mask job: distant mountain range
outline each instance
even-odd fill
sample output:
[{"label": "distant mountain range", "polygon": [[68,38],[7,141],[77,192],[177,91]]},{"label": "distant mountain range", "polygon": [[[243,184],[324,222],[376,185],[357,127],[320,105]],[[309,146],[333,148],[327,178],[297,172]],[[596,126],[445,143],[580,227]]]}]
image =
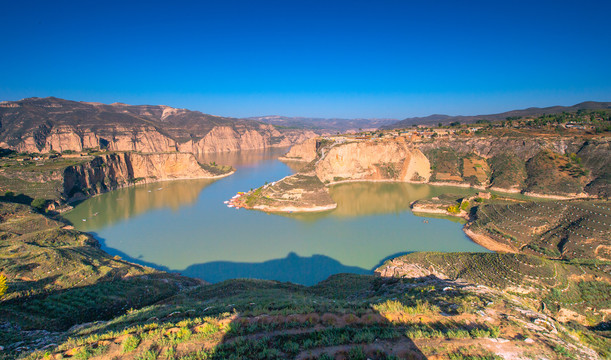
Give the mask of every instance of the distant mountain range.
[{"label": "distant mountain range", "polygon": [[268,116],[250,117],[245,120],[253,120],[277,126],[290,128],[307,129],[320,133],[327,132],[338,132],[342,133],[348,131],[371,130],[395,123],[399,120],[395,119],[352,119],[330,118],[287,117],[285,116],[272,115]]},{"label": "distant mountain range", "polygon": [[26,152],[79,151],[88,148],[105,148],[115,151],[170,152],[174,151],[200,153],[259,149],[273,147],[289,146],[315,135],[312,131],[302,130],[278,129],[271,125],[255,121],[211,115],[185,109],[180,109],[162,105],[128,105],[121,103],[106,104],[90,102],[78,102],[53,97],[41,98],[34,97],[16,101],[0,101],[0,147]]},{"label": "distant mountain range", "polygon": [[508,117],[530,117],[539,116],[545,114],[555,114],[565,112],[574,112],[580,110],[592,110],[611,109],[611,102],[601,102],[587,101],[571,106],[556,106],[541,108],[533,107],[525,109],[508,111],[501,113],[484,115],[464,116],[454,116],[435,114],[424,117],[412,117],[390,124],[381,126],[381,129],[387,129],[406,128],[415,125],[436,125],[440,122],[446,124],[458,121],[462,123],[473,123],[479,120],[486,120],[495,121],[504,120]]}]

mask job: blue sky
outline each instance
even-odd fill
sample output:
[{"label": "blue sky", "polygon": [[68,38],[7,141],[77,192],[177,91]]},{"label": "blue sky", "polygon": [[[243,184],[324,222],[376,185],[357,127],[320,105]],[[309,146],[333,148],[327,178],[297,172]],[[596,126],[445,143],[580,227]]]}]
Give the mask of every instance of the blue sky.
[{"label": "blue sky", "polygon": [[136,1],[84,1],[4,2],[0,14],[0,100],[14,100],[34,96],[55,96],[75,100],[145,104],[162,104],[235,117],[277,114],[293,116],[402,118],[436,113],[472,115],[536,106],[570,105],[586,100],[611,101],[611,28],[608,24],[611,1],[330,1]]}]

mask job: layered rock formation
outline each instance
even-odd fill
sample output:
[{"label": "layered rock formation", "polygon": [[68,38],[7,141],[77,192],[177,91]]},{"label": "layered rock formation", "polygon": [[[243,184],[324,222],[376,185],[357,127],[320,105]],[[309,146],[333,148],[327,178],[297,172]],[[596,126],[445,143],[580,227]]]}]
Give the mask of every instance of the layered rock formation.
[{"label": "layered rock formation", "polygon": [[260,149],[272,147],[286,147],[316,135],[312,131],[279,129],[274,126],[257,122],[209,115],[184,109],[177,109],[166,106],[133,106],[117,103],[109,105],[94,103],[77,102],[54,98],[32,98],[14,102],[5,102],[0,105],[0,147],[12,149],[21,152],[81,151],[88,148],[101,148],[113,151],[166,152],[190,152],[195,154],[215,152]]},{"label": "layered rock formation", "polygon": [[602,137],[597,139],[558,138],[497,138],[479,137],[408,142],[402,137],[391,139],[352,139],[344,137],[311,139],[294,147],[281,159],[300,160],[311,160],[299,174],[309,179],[305,187],[302,181],[281,181],[265,187],[265,196],[254,197],[247,207],[269,211],[284,211],[289,208],[283,205],[290,199],[290,211],[309,211],[320,208],[291,195],[304,192],[316,194],[318,199],[325,199],[323,208],[328,209],[335,203],[321,193],[329,191],[327,186],[337,183],[356,181],[378,181],[413,182],[481,188],[563,199],[593,196],[608,197],[611,192],[611,168],[609,152],[610,139]]},{"label": "layered rock formation", "polygon": [[288,153],[281,157],[280,160],[293,161],[299,161],[310,162],[316,158],[317,143],[318,139],[316,138],[310,138],[310,139],[292,146]]},{"label": "layered rock formation", "polygon": [[283,159],[298,157],[306,159],[317,159],[313,165],[318,178],[325,184],[349,181],[401,181],[483,188],[512,192],[525,192],[536,195],[544,195],[564,198],[573,197],[593,196],[608,197],[611,193],[611,140],[603,137],[595,139],[555,137],[557,138],[509,137],[505,138],[479,137],[433,140],[409,143],[400,137],[396,139],[356,141],[338,140],[334,143],[320,139],[316,140],[317,147],[313,146],[315,138],[296,146]]},{"label": "layered rock formation", "polygon": [[218,175],[204,169],[196,160],[194,155],[189,153],[162,153],[150,154],[128,153],[113,153],[95,157],[92,161],[68,167],[64,170],[63,183],[63,192],[67,200],[74,200],[137,183],[183,179],[210,178],[229,175],[231,172],[222,175]]},{"label": "layered rock formation", "polygon": [[346,180],[382,180],[427,182],[431,173],[429,161],[422,152],[409,143],[401,142],[356,142],[348,143],[332,147],[316,165],[316,174],[321,181],[328,183]]}]

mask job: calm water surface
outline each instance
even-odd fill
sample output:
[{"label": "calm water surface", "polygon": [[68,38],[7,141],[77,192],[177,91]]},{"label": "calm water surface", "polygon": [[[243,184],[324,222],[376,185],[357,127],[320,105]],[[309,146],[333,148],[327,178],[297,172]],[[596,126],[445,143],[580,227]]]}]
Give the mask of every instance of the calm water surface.
[{"label": "calm water surface", "polygon": [[314,214],[267,214],[262,212],[227,208],[223,202],[240,191],[246,191],[290,174],[298,169],[299,164],[286,164],[275,159],[287,149],[269,151],[244,152],[211,156],[199,160],[233,165],[237,170],[235,174],[219,180],[194,180],[154,183],[117,190],[86,200],[64,216],[80,230],[94,233],[108,253],[136,262],[216,282],[232,278],[249,277],[313,284],[339,272],[370,273],[387,258],[412,251],[488,251],[467,238],[461,230],[462,224],[447,219],[415,216],[408,207],[412,201],[448,192],[460,194],[474,193],[469,189],[434,187],[426,185],[398,183],[349,183],[331,187],[331,195],[338,204],[336,210]]}]

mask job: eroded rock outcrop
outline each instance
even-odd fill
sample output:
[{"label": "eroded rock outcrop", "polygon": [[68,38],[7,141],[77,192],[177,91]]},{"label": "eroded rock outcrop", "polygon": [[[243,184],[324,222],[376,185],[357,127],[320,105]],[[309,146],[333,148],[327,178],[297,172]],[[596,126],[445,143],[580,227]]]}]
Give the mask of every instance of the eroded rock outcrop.
[{"label": "eroded rock outcrop", "polygon": [[280,160],[295,161],[299,161],[310,162],[315,159],[317,155],[316,151],[318,138],[311,138],[292,146],[288,153],[281,157]]},{"label": "eroded rock outcrop", "polygon": [[[66,199],[71,200],[82,198],[137,183],[183,179],[212,178],[220,176],[204,169],[196,160],[194,155],[189,153],[162,153],[150,154],[128,153],[113,153],[99,156],[88,162],[68,167],[64,171],[63,191]],[[229,175],[229,172],[223,175]]]},{"label": "eroded rock outcrop", "polygon": [[327,183],[349,180],[379,180],[427,182],[431,173],[429,161],[424,154],[410,143],[384,141],[372,142],[361,142],[347,143],[332,147],[316,165],[316,174],[322,182]]}]

